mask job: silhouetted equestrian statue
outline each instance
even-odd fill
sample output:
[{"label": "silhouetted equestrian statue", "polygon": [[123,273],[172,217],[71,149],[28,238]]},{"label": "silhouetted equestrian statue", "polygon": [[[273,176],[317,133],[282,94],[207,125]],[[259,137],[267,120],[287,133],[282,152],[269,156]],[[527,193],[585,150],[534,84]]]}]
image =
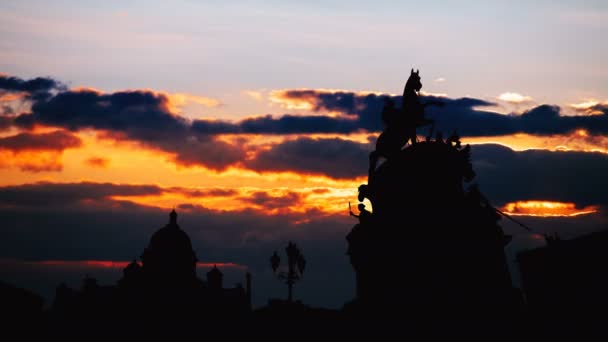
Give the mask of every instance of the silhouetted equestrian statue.
[{"label": "silhouetted equestrian statue", "polygon": [[434,121],[430,119],[425,118],[424,113],[426,107],[432,105],[443,106],[443,102],[437,101],[431,101],[423,104],[420,100],[419,95],[422,85],[418,69],[415,73],[412,68],[410,76],[405,85],[402,98],[402,104],[400,109],[396,108],[393,100],[389,97],[385,97],[385,104],[382,113],[382,120],[384,124],[384,130],[377,140],[376,149],[370,156],[370,175],[374,170],[379,157],[390,158],[400,151],[410,140],[412,145],[417,142],[416,129],[423,126],[431,125],[429,136],[432,136],[434,128]]},{"label": "silhouetted equestrian statue", "polygon": [[420,102],[419,93],[421,89],[422,85],[418,69],[415,73],[413,69],[405,85],[402,100],[402,108],[405,118],[405,124],[407,128],[406,134],[408,139],[413,144],[417,142],[416,133],[416,128],[428,125],[431,125],[429,136],[432,136],[434,128],[434,121],[429,119],[425,118],[424,113],[426,107],[430,105],[443,106],[443,102],[439,101],[430,101],[424,104]]},{"label": "silhouetted equestrian statue", "polygon": [[[472,153],[469,145],[463,146],[456,131],[446,138],[438,131],[433,140],[434,122],[425,117],[425,106],[442,104],[435,102],[421,103],[419,93],[422,85],[418,71],[412,70],[404,90],[401,109],[397,107],[391,98],[387,98],[381,114],[384,130],[378,139],[375,151],[370,154],[368,182],[358,187],[358,199],[360,203],[367,199],[372,203],[369,211],[363,203],[359,204],[359,214],[348,212],[359,221],[347,236],[349,257],[356,274],[357,296],[349,307],[364,317],[368,312],[377,317],[385,314],[393,318],[396,312],[422,322],[466,317],[465,313],[471,313],[477,317],[498,316],[511,312],[521,304],[521,297],[512,287],[503,246],[509,239],[497,223],[500,217],[494,208],[483,202],[478,189],[472,182],[475,177],[470,158]],[[417,142],[415,129],[431,124],[430,132],[425,141]]]}]

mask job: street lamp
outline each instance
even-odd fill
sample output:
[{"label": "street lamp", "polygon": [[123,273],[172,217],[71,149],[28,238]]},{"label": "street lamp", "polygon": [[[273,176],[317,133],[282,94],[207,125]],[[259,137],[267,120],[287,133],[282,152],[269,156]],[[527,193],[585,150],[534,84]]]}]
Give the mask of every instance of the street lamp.
[{"label": "street lamp", "polygon": [[293,285],[302,278],[306,265],[306,261],[298,247],[292,242],[290,241],[285,249],[288,260],[288,271],[286,272],[282,271],[277,273],[280,262],[280,257],[276,250],[270,258],[271,267],[276,276],[281,280],[285,280],[288,287],[288,301],[293,302]]}]

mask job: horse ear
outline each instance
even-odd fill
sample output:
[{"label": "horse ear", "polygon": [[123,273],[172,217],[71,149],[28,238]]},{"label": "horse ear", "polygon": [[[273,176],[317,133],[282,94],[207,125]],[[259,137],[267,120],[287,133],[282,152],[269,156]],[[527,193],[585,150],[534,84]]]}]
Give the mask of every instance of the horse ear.
[{"label": "horse ear", "polygon": [[412,68],[411,70],[411,74],[414,74],[414,69]]},{"label": "horse ear", "polygon": [[419,75],[419,69],[417,69],[416,74]]}]

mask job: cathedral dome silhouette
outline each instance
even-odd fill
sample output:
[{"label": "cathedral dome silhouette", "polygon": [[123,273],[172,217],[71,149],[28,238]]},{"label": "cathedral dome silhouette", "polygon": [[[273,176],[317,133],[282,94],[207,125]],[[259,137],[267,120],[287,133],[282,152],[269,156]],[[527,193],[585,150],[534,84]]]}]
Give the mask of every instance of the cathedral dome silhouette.
[{"label": "cathedral dome silhouette", "polygon": [[184,253],[192,251],[192,245],[189,236],[181,229],[177,223],[177,214],[174,209],[171,211],[169,223],[154,233],[151,238],[148,248],[153,249],[159,252],[184,252]]},{"label": "cathedral dome silhouette", "polygon": [[177,213],[173,209],[170,214],[170,222],[152,235],[149,245],[144,251],[142,258],[143,268],[154,277],[161,278],[184,279],[196,277],[196,265],[197,259],[189,236],[181,229],[177,223]]}]

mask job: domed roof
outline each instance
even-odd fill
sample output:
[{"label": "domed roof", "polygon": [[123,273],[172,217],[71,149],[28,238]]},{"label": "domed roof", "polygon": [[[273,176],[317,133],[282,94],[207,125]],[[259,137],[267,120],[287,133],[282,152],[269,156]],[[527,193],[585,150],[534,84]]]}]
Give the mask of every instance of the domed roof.
[{"label": "domed roof", "polygon": [[221,277],[223,276],[222,272],[218,269],[216,265],[214,265],[214,266],[211,270],[207,272],[207,276],[210,277]]},{"label": "domed roof", "polygon": [[192,245],[189,236],[181,229],[177,223],[177,215],[174,209],[170,215],[170,222],[152,235],[148,248],[160,253],[169,252],[177,254],[185,253],[192,253]]}]

